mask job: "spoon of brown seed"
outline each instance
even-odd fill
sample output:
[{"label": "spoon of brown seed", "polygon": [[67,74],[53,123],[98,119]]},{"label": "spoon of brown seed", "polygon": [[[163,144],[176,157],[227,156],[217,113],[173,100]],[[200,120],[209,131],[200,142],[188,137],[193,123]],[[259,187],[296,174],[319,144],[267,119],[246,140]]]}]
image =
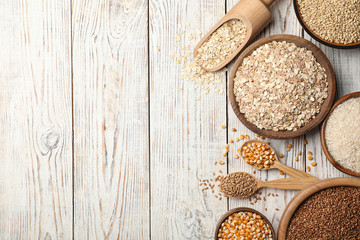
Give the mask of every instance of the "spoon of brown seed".
[{"label": "spoon of brown seed", "polygon": [[259,170],[277,169],[282,171],[292,177],[297,178],[314,178],[314,181],[319,179],[307,173],[288,166],[280,162],[275,151],[269,144],[259,140],[249,140],[244,143],[241,147],[240,153],[241,157],[245,160],[246,163]]},{"label": "spoon of brown seed", "polygon": [[219,185],[220,191],[223,192],[226,197],[239,198],[245,198],[249,197],[254,194],[258,190],[264,187],[268,187],[280,189],[293,190],[301,190],[307,187],[315,182],[313,178],[301,178],[303,179],[295,178],[290,178],[280,179],[269,181],[260,181],[250,174],[243,172],[235,172],[227,175],[222,179]]}]

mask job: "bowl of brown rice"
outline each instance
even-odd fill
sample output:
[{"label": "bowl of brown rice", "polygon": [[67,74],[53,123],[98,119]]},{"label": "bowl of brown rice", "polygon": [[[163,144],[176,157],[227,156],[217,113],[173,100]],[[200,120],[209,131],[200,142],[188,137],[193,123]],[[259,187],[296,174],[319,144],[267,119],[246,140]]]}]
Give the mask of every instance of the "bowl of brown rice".
[{"label": "bowl of brown rice", "polygon": [[334,167],[343,172],[350,175],[360,177],[360,92],[355,92],[344,96],[336,101],[329,114],[323,123],[321,129],[321,140],[322,148],[327,158]]},{"label": "bowl of brown rice", "polygon": [[331,65],[325,54],[316,46],[308,40],[292,35],[272,35],[259,40],[247,47],[240,55],[236,61],[230,75],[229,82],[229,94],[230,102],[236,116],[250,130],[262,136],[275,139],[293,138],[306,134],[320,124],[328,113],[334,100],[336,87],[335,76]]}]

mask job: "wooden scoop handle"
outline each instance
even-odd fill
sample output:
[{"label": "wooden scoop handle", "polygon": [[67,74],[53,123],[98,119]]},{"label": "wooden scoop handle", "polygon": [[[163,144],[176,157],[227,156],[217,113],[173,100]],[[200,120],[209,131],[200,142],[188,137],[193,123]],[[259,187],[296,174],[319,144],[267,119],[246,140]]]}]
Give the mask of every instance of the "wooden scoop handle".
[{"label": "wooden scoop handle", "polygon": [[283,179],[279,179],[270,181],[258,181],[258,188],[267,187],[275,188],[279,189],[296,190],[301,190],[316,182],[321,180],[314,178],[305,178],[301,179],[297,178],[287,178]]},{"label": "wooden scoop handle", "polygon": [[284,172],[288,175],[294,178],[313,178],[317,179],[317,178],[303,171],[298,170],[294,168],[288,166],[284,164],[279,161],[274,161],[274,165],[272,167],[276,168]]},{"label": "wooden scoop handle", "polygon": [[268,7],[269,7],[277,0],[260,0]]}]

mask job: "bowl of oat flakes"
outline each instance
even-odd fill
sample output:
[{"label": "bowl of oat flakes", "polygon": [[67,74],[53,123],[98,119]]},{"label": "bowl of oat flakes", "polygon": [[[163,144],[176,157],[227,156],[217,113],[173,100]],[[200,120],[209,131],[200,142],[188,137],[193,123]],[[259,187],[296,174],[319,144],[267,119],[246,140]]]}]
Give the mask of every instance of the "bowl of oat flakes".
[{"label": "bowl of oat flakes", "polygon": [[280,139],[292,138],[303,135],[312,130],[322,122],[330,110],[335,97],[336,81],[332,67],[326,56],[319,48],[309,41],[293,35],[274,35],[258,40],[243,51],[235,63],[230,75],[229,88],[229,96],[232,107],[237,117],[247,128],[256,133],[269,138]]}]

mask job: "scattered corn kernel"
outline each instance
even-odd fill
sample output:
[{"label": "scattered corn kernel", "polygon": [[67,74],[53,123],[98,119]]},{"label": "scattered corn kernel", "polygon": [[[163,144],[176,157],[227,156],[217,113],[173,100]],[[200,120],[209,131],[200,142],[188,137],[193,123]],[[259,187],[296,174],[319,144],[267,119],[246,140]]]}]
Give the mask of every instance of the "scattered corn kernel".
[{"label": "scattered corn kernel", "polygon": [[279,173],[280,171],[280,175],[284,175],[284,172],[280,170]]},{"label": "scattered corn kernel", "polygon": [[220,166],[221,165],[224,165],[225,162],[223,161],[219,161]]},{"label": "scattered corn kernel", "polygon": [[230,143],[234,143],[234,140],[232,139],[230,139]]},{"label": "scattered corn kernel", "polygon": [[222,125],[221,128],[224,129],[226,128],[226,125]]},{"label": "scattered corn kernel", "polygon": [[292,145],[290,144],[288,144],[287,148],[291,149],[292,147]]},{"label": "scattered corn kernel", "polygon": [[312,162],[311,165],[312,166],[314,167],[318,164],[316,162]]},{"label": "scattered corn kernel", "polygon": [[312,152],[310,151],[307,152],[309,153],[307,154],[312,155]]},{"label": "scattered corn kernel", "polygon": [[284,156],[281,152],[279,155],[280,158],[283,158]]},{"label": "scattered corn kernel", "polygon": [[245,137],[242,133],[240,136],[240,140],[244,139]]},{"label": "scattered corn kernel", "polygon": [[308,165],[306,168],[309,173],[310,171],[310,167]]},{"label": "scattered corn kernel", "polygon": [[304,143],[305,146],[306,144],[307,146],[308,142],[305,138]]},{"label": "scattered corn kernel", "polygon": [[235,154],[237,155],[234,155],[234,158],[237,159],[239,158],[239,155]]},{"label": "scattered corn kernel", "polygon": [[235,132],[237,131],[236,128],[232,128],[232,131]]},{"label": "scattered corn kernel", "polygon": [[238,138],[236,138],[236,142],[239,142],[241,140]]},{"label": "scattered corn kernel", "polygon": [[300,157],[302,154],[301,150],[298,154]]},{"label": "scattered corn kernel", "polygon": [[309,156],[308,155],[308,160],[313,160],[313,157]]},{"label": "scattered corn kernel", "polygon": [[299,161],[299,158],[297,157],[295,157],[295,161]]},{"label": "scattered corn kernel", "polygon": [[226,144],[225,147],[227,150],[229,148],[229,144]]}]

